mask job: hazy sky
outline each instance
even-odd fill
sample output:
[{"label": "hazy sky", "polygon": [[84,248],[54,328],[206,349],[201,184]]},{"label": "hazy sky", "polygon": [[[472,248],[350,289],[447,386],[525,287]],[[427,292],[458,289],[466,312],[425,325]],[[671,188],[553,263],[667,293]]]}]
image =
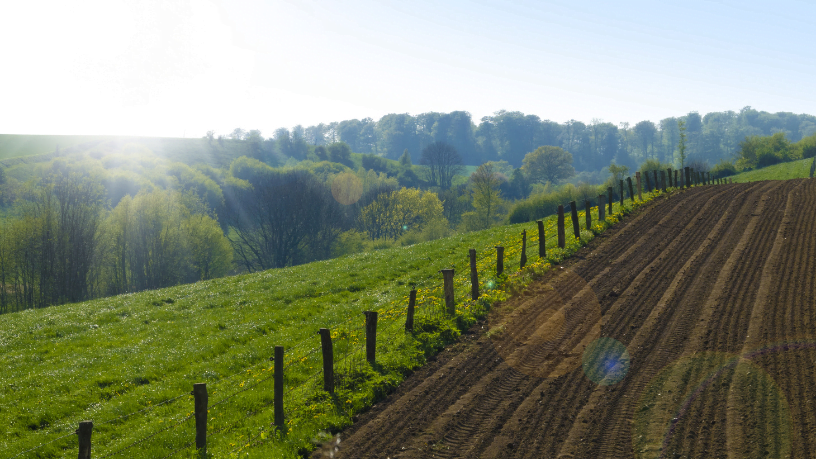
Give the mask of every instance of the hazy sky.
[{"label": "hazy sky", "polygon": [[555,121],[603,119],[614,123],[679,116],[691,111],[737,110],[748,105],[760,110],[816,114],[816,29],[812,24],[816,8],[810,1],[699,1],[667,2],[641,1],[330,1],[82,0],[74,1],[3,1],[0,7],[0,133],[55,134],[120,134],[200,137],[210,128],[223,135],[235,128],[259,129],[268,137],[275,128],[368,117],[376,119],[388,113],[466,110],[477,120],[500,109],[521,111]]}]

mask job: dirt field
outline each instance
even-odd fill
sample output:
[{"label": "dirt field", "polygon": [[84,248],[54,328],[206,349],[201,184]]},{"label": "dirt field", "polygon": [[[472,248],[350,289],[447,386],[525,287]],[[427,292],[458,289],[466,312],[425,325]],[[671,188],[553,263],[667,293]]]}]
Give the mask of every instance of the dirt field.
[{"label": "dirt field", "polygon": [[489,321],[407,380],[396,393],[364,415],[342,435],[341,458],[547,458],[816,457],[816,293],[816,179],[698,187],[660,200],[601,236],[550,277],[531,286],[525,294],[494,310]]}]

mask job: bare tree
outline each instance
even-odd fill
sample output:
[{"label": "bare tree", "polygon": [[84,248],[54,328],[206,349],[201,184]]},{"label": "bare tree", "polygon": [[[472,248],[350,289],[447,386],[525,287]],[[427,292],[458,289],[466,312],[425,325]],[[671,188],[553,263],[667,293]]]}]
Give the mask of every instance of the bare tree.
[{"label": "bare tree", "polygon": [[454,147],[442,141],[437,141],[430,144],[423,149],[421,157],[420,164],[428,166],[429,170],[428,178],[430,182],[435,184],[444,189],[451,188],[453,176],[459,173],[463,170],[462,159]]}]

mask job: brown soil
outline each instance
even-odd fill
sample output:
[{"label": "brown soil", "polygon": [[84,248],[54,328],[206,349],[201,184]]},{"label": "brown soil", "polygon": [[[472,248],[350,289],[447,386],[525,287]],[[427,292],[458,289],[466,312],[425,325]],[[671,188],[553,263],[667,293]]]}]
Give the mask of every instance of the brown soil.
[{"label": "brown soil", "polygon": [[[697,187],[657,201],[594,240],[567,263],[493,311],[487,321],[405,381],[395,393],[363,415],[343,435],[341,458],[543,458],[816,457],[816,224],[816,179]],[[627,347],[629,369],[621,381],[590,379],[586,370],[588,348],[600,338],[613,338]]]}]

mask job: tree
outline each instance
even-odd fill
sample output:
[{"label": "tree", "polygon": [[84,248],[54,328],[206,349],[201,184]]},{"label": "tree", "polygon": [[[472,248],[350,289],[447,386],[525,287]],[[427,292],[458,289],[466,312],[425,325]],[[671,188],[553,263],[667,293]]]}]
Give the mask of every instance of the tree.
[{"label": "tree", "polygon": [[204,214],[195,214],[188,217],[185,222],[185,227],[188,238],[192,266],[197,271],[200,280],[205,280],[223,276],[228,272],[232,265],[233,251],[228,239],[224,235],[217,221]]},{"label": "tree", "polygon": [[[649,146],[653,144],[657,129],[653,122],[646,120],[640,122],[635,125],[634,130],[641,144],[643,157],[645,160],[649,155]],[[654,148],[652,148],[652,155],[654,155]]]},{"label": "tree", "polygon": [[244,130],[240,128],[235,128],[229,135],[230,138],[234,140],[244,140],[247,134],[248,133]]},{"label": "tree", "polygon": [[501,194],[499,187],[501,180],[497,171],[493,163],[488,162],[479,166],[470,178],[471,192],[476,216],[482,229],[490,227],[495,221],[498,214],[498,210],[502,202]]},{"label": "tree", "polygon": [[428,166],[429,170],[429,181],[443,189],[448,189],[452,184],[452,177],[463,170],[461,158],[454,147],[442,141],[437,141],[423,148],[420,164]]},{"label": "tree", "polygon": [[409,188],[403,188],[399,190],[378,195],[372,202],[362,209],[359,218],[360,229],[368,234],[371,239],[396,239],[409,230],[421,231],[427,224],[444,219],[443,212],[443,206],[436,193]]},{"label": "tree", "polygon": [[686,131],[686,126],[684,120],[678,120],[679,138],[678,148],[680,164],[680,169],[683,170],[686,162],[686,138],[687,140]]},{"label": "tree", "polygon": [[529,153],[525,156],[523,161],[522,170],[532,182],[549,182],[554,184],[575,174],[572,164],[573,159],[571,154],[559,147],[551,146],[541,146],[534,151]]},{"label": "tree", "polygon": [[400,165],[404,168],[410,168],[412,165],[411,156],[408,150],[409,149],[405,149],[399,159],[399,161]]},{"label": "tree", "polygon": [[331,244],[341,229],[335,225],[341,216],[339,205],[332,196],[331,191],[310,172],[301,170],[278,171],[261,165],[257,165],[244,172],[245,184],[236,183],[227,186],[225,191],[226,209],[225,217],[230,229],[230,240],[240,262],[249,272],[287,266],[330,256]]}]

